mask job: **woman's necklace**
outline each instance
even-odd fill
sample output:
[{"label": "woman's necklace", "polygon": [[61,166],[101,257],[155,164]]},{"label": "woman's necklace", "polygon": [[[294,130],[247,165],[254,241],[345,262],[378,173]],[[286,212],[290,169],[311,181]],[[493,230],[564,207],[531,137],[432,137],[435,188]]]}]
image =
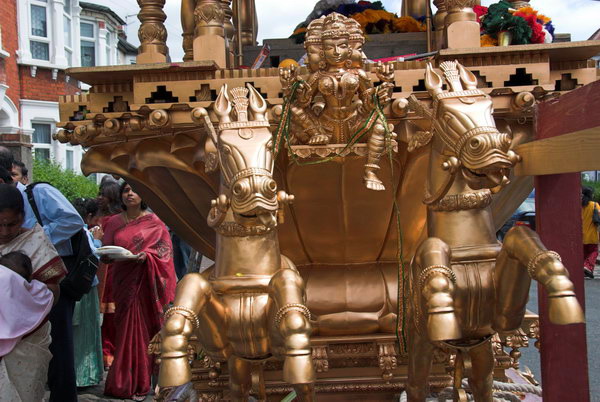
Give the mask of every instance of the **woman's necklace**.
[{"label": "woman's necklace", "polygon": [[135,216],[130,218],[127,214],[128,213],[124,212],[125,223],[127,224],[135,220],[144,215],[144,211],[140,211],[140,213]]}]

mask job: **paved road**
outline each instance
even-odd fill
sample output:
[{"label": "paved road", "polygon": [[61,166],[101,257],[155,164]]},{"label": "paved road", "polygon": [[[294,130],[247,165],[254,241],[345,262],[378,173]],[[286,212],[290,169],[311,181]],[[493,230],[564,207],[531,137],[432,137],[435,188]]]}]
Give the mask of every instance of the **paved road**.
[{"label": "paved road", "polygon": [[[600,402],[600,277],[600,266],[596,267],[597,278],[593,280],[585,280],[586,311],[588,356],[589,373],[591,400],[594,402]],[[521,367],[528,366],[532,371],[538,381],[541,381],[540,362],[538,351],[532,345],[530,348],[521,350],[523,354],[521,360]],[[538,312],[537,297],[537,286],[532,286],[530,293],[530,301],[528,305],[528,309],[534,312]]]}]

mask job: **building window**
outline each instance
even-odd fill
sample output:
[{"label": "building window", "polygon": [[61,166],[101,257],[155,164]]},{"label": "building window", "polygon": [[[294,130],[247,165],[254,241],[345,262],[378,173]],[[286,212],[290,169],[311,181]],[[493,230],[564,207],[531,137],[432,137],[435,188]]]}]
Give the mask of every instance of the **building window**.
[{"label": "building window", "polygon": [[111,55],[111,34],[112,33],[108,32],[106,34],[106,63],[107,65],[111,65],[112,64]]},{"label": "building window", "polygon": [[33,123],[32,127],[34,130],[32,141],[33,143],[46,144],[51,144],[51,125],[47,124]]},{"label": "building window", "polygon": [[74,155],[72,150],[66,150],[66,168],[69,170],[74,170],[74,168],[73,155]]},{"label": "building window", "polygon": [[50,150],[47,148],[42,148],[34,147],[34,158],[39,161],[50,161]]},{"label": "building window", "polygon": [[81,37],[92,38],[92,40],[95,36],[94,35],[94,25],[91,23],[81,22],[80,27],[80,33]]},{"label": "building window", "polygon": [[65,55],[69,66],[73,65],[72,61],[73,59],[73,48],[72,27],[71,8],[69,2],[66,2],[64,10],[63,21],[64,41]]},{"label": "building window", "polygon": [[32,137],[32,141],[34,145],[34,156],[36,160],[49,161],[51,156],[50,150],[52,125],[50,124],[36,123],[32,123],[32,127],[34,130]]},{"label": "building window", "polygon": [[34,59],[45,60],[50,61],[50,56],[48,30],[47,8],[43,1],[36,0],[34,5],[33,2],[30,7],[31,15],[31,31],[30,50]]},{"label": "building window", "polygon": [[80,26],[81,46],[81,65],[84,67],[91,67],[96,65],[96,54],[94,26],[92,23],[81,22]]}]

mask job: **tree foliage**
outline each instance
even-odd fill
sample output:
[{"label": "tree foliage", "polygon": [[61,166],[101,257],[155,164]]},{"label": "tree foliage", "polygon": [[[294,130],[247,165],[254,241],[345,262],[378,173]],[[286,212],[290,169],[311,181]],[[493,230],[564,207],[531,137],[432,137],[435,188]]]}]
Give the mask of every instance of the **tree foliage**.
[{"label": "tree foliage", "polygon": [[33,167],[33,179],[37,182],[48,182],[58,189],[68,200],[72,202],[77,198],[95,198],[98,193],[98,185],[84,176],[76,173],[70,169],[64,170],[57,162],[53,161],[34,160]]}]

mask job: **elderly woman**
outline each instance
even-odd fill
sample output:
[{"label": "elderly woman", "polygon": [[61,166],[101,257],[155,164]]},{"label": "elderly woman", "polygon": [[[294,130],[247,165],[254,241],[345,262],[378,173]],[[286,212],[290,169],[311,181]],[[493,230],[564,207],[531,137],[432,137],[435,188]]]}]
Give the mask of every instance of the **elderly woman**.
[{"label": "elderly woman", "polygon": [[[48,349],[50,342],[50,324],[44,320],[50,309],[53,300],[57,302],[59,294],[59,283],[67,272],[62,260],[41,227],[37,225],[30,229],[22,228],[24,217],[24,202],[20,191],[11,185],[0,184],[0,256],[19,251],[30,258],[32,267],[31,283],[10,273],[7,268],[3,267],[0,294],[0,395],[11,401],[40,401],[43,397],[49,362],[52,356]],[[47,293],[44,288],[49,289],[53,296]]]},{"label": "elderly woman", "polygon": [[163,308],[174,300],[176,281],[173,260],[172,246],[167,228],[159,218],[148,210],[146,205],[127,183],[122,183],[120,197],[124,211],[110,218],[105,226],[103,244],[123,247],[137,255],[137,259],[112,262],[113,278],[113,294],[116,304],[115,319],[116,325],[115,350],[115,357],[106,381],[105,394],[116,397],[143,400],[150,390],[150,380],[153,367],[151,359],[147,353],[148,344],[154,335],[161,329]]}]

